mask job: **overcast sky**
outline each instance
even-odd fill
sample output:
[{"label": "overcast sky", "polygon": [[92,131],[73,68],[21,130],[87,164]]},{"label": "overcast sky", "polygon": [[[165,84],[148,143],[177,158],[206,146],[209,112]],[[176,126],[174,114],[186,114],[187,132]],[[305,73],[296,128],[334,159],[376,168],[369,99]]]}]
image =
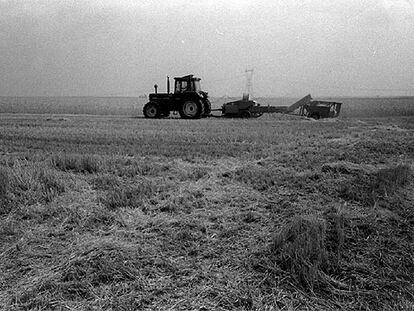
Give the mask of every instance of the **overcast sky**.
[{"label": "overcast sky", "polygon": [[158,83],[161,91],[165,90],[165,75],[177,76],[193,73],[202,78],[202,85],[212,96],[241,95],[245,85],[244,70],[254,68],[253,91],[255,96],[298,96],[310,93],[315,96],[332,95],[414,95],[414,0],[283,0],[165,0],[161,1],[139,0],[81,0],[77,1],[55,0],[0,0],[0,95],[101,95],[134,96],[152,92],[154,83]]}]

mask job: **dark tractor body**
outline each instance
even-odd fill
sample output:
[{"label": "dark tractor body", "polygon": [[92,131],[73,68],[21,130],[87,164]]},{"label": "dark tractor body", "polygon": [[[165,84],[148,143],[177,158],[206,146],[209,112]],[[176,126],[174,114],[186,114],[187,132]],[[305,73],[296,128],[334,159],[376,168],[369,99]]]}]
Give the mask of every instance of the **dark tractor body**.
[{"label": "dark tractor body", "polygon": [[200,78],[197,78],[191,75],[180,77],[175,77],[174,93],[170,93],[169,80],[167,76],[167,93],[158,93],[156,84],[155,87],[155,93],[149,94],[149,102],[144,106],[143,113],[146,118],[160,118],[169,116],[170,112],[178,112],[182,118],[191,119],[196,119],[208,116],[211,114],[211,106],[207,92],[202,92],[200,84]]}]

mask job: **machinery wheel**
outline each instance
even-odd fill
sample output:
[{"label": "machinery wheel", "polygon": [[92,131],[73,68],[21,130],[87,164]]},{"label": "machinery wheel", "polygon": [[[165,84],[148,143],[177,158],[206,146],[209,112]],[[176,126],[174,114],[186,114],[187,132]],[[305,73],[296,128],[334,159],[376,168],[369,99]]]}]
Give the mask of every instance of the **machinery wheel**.
[{"label": "machinery wheel", "polygon": [[317,113],[313,113],[309,116],[312,118],[316,120],[319,120],[320,119],[320,115]]},{"label": "machinery wheel", "polygon": [[262,113],[253,113],[252,116],[252,118],[258,118],[262,116],[264,114]]},{"label": "machinery wheel", "polygon": [[204,107],[203,106],[200,102],[190,101],[185,101],[181,107],[179,112],[181,117],[184,118],[191,119],[195,119],[200,118],[203,114]]},{"label": "machinery wheel", "polygon": [[243,118],[249,118],[251,117],[251,113],[248,111],[243,111],[240,113],[240,117]]},{"label": "machinery wheel", "polygon": [[143,109],[143,113],[146,119],[147,118],[158,118],[161,116],[161,112],[159,107],[157,103],[151,102],[150,102],[146,104]]}]

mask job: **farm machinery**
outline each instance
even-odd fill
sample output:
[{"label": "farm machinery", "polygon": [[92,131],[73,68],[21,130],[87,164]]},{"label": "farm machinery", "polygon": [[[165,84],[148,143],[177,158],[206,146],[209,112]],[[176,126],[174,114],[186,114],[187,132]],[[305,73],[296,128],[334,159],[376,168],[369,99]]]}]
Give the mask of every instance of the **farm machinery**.
[{"label": "farm machinery", "polygon": [[309,117],[314,119],[327,118],[334,118],[339,116],[342,103],[326,101],[313,101],[311,95],[307,95],[290,106],[262,106],[254,101],[246,97],[240,100],[223,104],[223,106],[219,109],[213,109],[213,111],[221,111],[224,117],[235,117],[244,118],[259,117],[265,113],[279,113],[294,114],[295,111],[299,109],[299,112],[295,114],[297,115]]},{"label": "farm machinery", "polygon": [[[244,94],[241,100],[230,102],[223,104],[221,108],[215,109],[211,109],[211,104],[208,98],[208,93],[201,90],[200,79],[191,75],[187,75],[182,77],[175,77],[174,93],[170,93],[170,80],[167,76],[167,93],[157,93],[158,86],[154,84],[155,92],[149,95],[149,102],[143,107],[143,113],[146,118],[159,118],[168,117],[171,112],[178,112],[181,118],[190,119],[195,119],[212,116],[211,111],[221,111],[222,117],[237,118],[250,118],[259,117],[265,113],[284,113],[304,116],[316,119],[325,118],[333,118],[339,115],[342,103],[327,101],[314,101],[310,94],[304,97],[290,106],[262,106],[249,98],[249,94]],[[298,113],[293,113],[298,110]]]},{"label": "farm machinery", "polygon": [[196,119],[209,116],[211,113],[211,105],[207,93],[201,90],[200,82],[201,78],[197,78],[192,75],[185,75],[187,76],[173,78],[175,79],[174,93],[170,93],[170,81],[168,76],[167,79],[167,93],[157,93],[158,86],[154,84],[155,92],[149,95],[149,102],[144,106],[143,111],[145,118],[155,118],[168,117],[171,111],[176,111],[180,114],[181,118],[192,119]]}]

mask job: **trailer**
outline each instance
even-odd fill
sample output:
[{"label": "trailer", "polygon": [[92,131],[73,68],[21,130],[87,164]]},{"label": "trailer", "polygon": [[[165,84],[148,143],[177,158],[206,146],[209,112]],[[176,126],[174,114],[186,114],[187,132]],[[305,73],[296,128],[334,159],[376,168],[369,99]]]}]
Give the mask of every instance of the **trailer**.
[{"label": "trailer", "polygon": [[213,109],[212,111],[221,111],[223,117],[234,118],[256,118],[261,116],[265,113],[285,113],[288,107],[280,106],[262,106],[254,101],[248,98],[244,97],[243,99],[236,101],[225,103],[221,108],[217,109]]},{"label": "trailer", "polygon": [[334,118],[339,116],[342,103],[327,101],[314,101],[310,94],[309,94],[290,106],[263,106],[245,96],[240,100],[223,104],[221,108],[211,110],[214,111],[221,111],[223,117],[238,118],[244,118],[259,117],[265,113],[279,113],[292,114],[309,117],[314,119],[327,118]]},{"label": "trailer", "polygon": [[342,103],[338,102],[328,101],[318,101],[320,100],[315,101],[311,100],[310,102],[304,105],[300,106],[299,115],[306,116],[314,119],[327,118],[335,118],[339,116],[342,104]]}]

